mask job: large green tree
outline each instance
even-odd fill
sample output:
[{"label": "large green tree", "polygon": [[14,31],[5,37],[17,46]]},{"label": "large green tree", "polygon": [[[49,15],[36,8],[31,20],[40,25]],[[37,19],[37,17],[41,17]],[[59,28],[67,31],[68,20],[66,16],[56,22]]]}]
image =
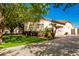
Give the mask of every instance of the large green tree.
[{"label": "large green tree", "polygon": [[[2,28],[3,27],[5,26],[6,27],[10,30],[11,34],[13,32],[14,28],[16,28],[18,26],[23,28],[23,25],[25,22],[28,22],[28,21],[34,21],[35,22],[35,21],[38,21],[38,19],[40,19],[44,14],[47,14],[48,8],[49,5],[48,4],[17,4],[17,3],[14,3],[14,4],[8,4],[6,3],[6,4],[0,4],[0,6],[1,8],[0,8],[0,11],[2,15],[1,15],[1,17],[4,17],[3,20],[1,20],[1,25],[0,26],[2,26],[1,29],[4,29]],[[1,38],[2,38],[2,35],[1,35]],[[4,23],[2,24],[2,22]],[[4,26],[2,26],[3,24]],[[2,41],[2,39],[0,39]],[[2,34],[2,33],[1,34]]]}]

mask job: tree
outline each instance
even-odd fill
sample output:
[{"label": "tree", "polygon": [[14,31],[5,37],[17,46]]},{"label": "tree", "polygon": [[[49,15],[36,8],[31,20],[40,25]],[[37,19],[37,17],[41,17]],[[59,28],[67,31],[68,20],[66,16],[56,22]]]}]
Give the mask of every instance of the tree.
[{"label": "tree", "polygon": [[[24,27],[24,23],[30,21],[34,21],[34,22],[41,18],[43,15],[44,14],[48,13],[46,12],[48,7],[48,4],[16,4],[18,3],[13,4],[9,4],[5,3],[7,4],[0,4],[0,8],[1,6],[0,11],[2,15],[0,16],[3,17],[4,17],[2,21],[1,19],[1,26],[0,24],[1,28],[0,29],[3,29],[4,25],[3,27],[4,24],[6,28],[7,27],[10,31],[12,33],[15,27],[16,28],[18,26],[22,28]],[[3,33],[1,30],[1,37],[0,35],[1,39],[0,39],[2,43],[2,33]],[[3,26],[2,24],[3,21]],[[37,12],[37,10],[38,10],[38,11]]]},{"label": "tree", "polygon": [[0,45],[2,42],[2,36],[4,28],[4,18],[3,14],[4,10],[3,11],[4,5],[0,4]]},{"label": "tree", "polygon": [[[4,22],[6,27],[10,30],[11,34],[13,34],[13,30],[19,25],[19,22],[20,20],[18,15],[20,15],[20,11],[19,10],[21,7],[20,7],[20,4],[7,4],[7,6],[5,6],[6,8],[4,11],[6,12],[4,14],[5,19]],[[8,6],[8,7],[7,7]],[[6,10],[7,9],[7,10]]]},{"label": "tree", "polygon": [[[20,26],[19,27],[21,27],[24,30],[24,26],[23,26],[24,23],[26,23],[26,22],[36,22],[36,21],[39,21],[40,18],[42,18],[44,14],[47,14],[47,12],[48,12],[49,8],[48,8],[49,7],[49,4],[23,4],[22,8],[23,7],[23,12],[20,12],[21,13],[21,15],[24,15],[20,17],[19,19],[21,19],[19,23]],[[38,11],[37,11],[38,10]],[[24,12],[24,13],[23,13]],[[21,22],[21,23],[20,23]]]},{"label": "tree", "polygon": [[68,8],[73,7],[77,5],[79,4],[77,3],[54,3],[53,6],[54,4],[54,8],[60,8],[58,7],[63,6],[63,9],[61,10],[66,11]]}]

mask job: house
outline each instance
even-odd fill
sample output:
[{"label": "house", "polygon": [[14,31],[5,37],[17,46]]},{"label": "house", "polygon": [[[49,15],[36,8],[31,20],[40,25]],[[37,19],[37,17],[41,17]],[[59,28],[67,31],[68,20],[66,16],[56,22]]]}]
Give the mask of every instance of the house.
[{"label": "house", "polygon": [[[50,19],[42,18],[39,20],[39,22],[35,22],[35,23],[34,22],[29,22],[25,24],[25,30],[30,30],[31,29],[31,30],[36,30],[36,31],[44,30],[45,28],[52,28],[52,24],[56,24],[57,27],[57,30],[56,30],[56,35],[59,35],[60,34],[60,35],[71,35],[71,29],[73,29],[75,27],[69,21],[66,21],[66,20],[50,20]],[[31,28],[29,29],[29,28]]]},{"label": "house", "polygon": [[40,30],[44,30],[46,28],[51,28],[53,26],[49,24],[53,23],[51,22],[52,21],[44,18],[42,18],[39,20],[38,27],[39,25],[38,29]]},{"label": "house", "polygon": [[71,35],[71,31],[74,27],[71,23],[65,20],[59,20],[55,21],[52,21],[57,24],[58,27],[56,31],[56,35],[60,35],[58,34],[63,35]]},{"label": "house", "polygon": [[42,25],[41,27],[43,27],[39,29],[41,29],[44,28],[42,29],[47,28],[51,28],[52,26],[52,24],[56,24],[57,28],[58,27],[56,31],[56,35],[60,35],[58,34],[62,35],[66,35],[65,34],[71,35],[71,29],[75,28],[74,27],[71,23],[65,20],[51,20],[43,18],[39,20],[41,21],[39,22],[41,26]]},{"label": "house", "polygon": [[[56,35],[70,35],[76,33],[76,30],[74,30],[74,26],[68,21],[64,20],[52,20],[44,18],[42,18],[38,21],[40,22],[28,22],[24,24],[24,31],[41,31],[45,29],[46,28],[52,28],[53,27],[52,24],[56,24],[57,28],[56,33]],[[17,33],[22,33],[22,32],[17,26],[14,30],[14,33],[19,34]],[[9,31],[8,30],[8,32],[9,32]],[[79,32],[79,31],[78,30],[78,32]]]},{"label": "house", "polygon": [[49,24],[53,23],[51,22],[52,21],[44,18],[42,18],[37,22],[28,22],[24,24],[24,30],[26,31],[30,31],[31,29],[34,30],[38,31],[43,30],[46,28],[51,28],[53,26]]}]

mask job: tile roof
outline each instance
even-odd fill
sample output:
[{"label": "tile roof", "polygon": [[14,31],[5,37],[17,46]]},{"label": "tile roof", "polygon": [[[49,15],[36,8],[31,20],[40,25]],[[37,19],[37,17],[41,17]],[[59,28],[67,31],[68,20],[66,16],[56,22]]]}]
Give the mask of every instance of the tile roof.
[{"label": "tile roof", "polygon": [[68,21],[62,20],[56,20],[56,24],[57,23],[65,25]]},{"label": "tile roof", "polygon": [[44,18],[41,19],[43,20],[50,21],[56,23],[62,24],[64,25],[69,21],[63,20],[51,20]]}]

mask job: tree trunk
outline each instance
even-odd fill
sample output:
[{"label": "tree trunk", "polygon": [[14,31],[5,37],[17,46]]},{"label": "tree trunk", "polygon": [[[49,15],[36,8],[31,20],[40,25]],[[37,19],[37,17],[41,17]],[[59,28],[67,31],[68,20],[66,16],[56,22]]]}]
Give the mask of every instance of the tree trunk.
[{"label": "tree trunk", "polygon": [[25,35],[24,27],[24,25],[21,29],[23,35]]},{"label": "tree trunk", "polygon": [[51,34],[53,39],[55,38],[56,30],[56,28],[52,29],[52,30]]},{"label": "tree trunk", "polygon": [[2,38],[3,36],[4,25],[3,21],[4,19],[4,17],[1,11],[0,13],[0,44],[2,44],[3,40]]},{"label": "tree trunk", "polygon": [[10,30],[10,34],[13,35],[13,30]]},{"label": "tree trunk", "polygon": [[0,44],[2,44],[3,39],[2,38],[3,34],[3,30],[1,28],[0,30]]}]

